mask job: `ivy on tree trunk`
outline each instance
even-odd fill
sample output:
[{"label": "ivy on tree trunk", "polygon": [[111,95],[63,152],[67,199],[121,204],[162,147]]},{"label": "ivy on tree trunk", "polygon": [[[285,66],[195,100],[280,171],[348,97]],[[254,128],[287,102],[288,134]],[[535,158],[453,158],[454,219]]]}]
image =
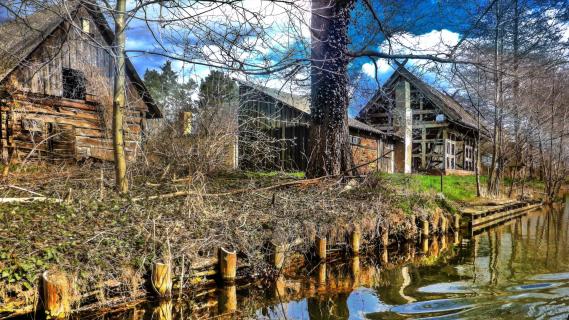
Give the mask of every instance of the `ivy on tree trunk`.
[{"label": "ivy on tree trunk", "polygon": [[307,177],[315,177],[327,175],[337,175],[353,167],[350,145],[348,139],[349,133],[347,109],[349,104],[347,84],[347,67],[349,60],[347,53],[348,39],[347,35],[350,12],[354,4],[353,0],[336,1],[324,0],[313,0],[311,26],[312,37],[311,54],[311,123],[309,136],[311,149],[307,172]]}]

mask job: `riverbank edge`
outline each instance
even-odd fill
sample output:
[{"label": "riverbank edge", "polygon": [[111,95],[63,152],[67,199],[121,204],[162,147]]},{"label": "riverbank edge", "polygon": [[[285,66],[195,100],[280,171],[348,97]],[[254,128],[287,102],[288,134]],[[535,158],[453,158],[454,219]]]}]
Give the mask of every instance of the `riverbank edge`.
[{"label": "riverbank edge", "polygon": [[[285,256],[283,265],[278,268],[275,264],[275,252],[263,255],[265,260],[272,264],[272,271],[266,275],[257,275],[249,273],[250,265],[237,262],[235,279],[229,283],[243,283],[273,278],[285,270],[294,268],[301,264],[314,264],[325,263],[335,260],[357,256],[370,258],[380,252],[397,243],[414,243],[424,238],[453,235],[456,239],[458,230],[455,228],[460,226],[460,219],[458,215],[453,217],[443,215],[439,219],[439,223],[434,225],[427,220],[423,220],[418,223],[422,228],[417,233],[406,239],[395,239],[384,237],[385,243],[370,242],[365,240],[360,242],[358,252],[353,251],[353,240],[349,239],[332,244],[326,244],[324,257],[319,257],[318,248],[311,246],[309,251],[298,250],[301,244],[300,240],[295,243],[279,245],[286,250],[281,252]],[[75,304],[67,315],[102,309],[107,310],[122,309],[150,298],[161,298],[152,285],[152,274],[148,273],[144,279],[146,283],[143,290],[130,291],[128,295],[122,295],[107,298],[103,301],[96,300],[100,295],[121,287],[128,287],[128,283],[110,282],[100,288],[86,292],[74,292],[82,303]],[[168,298],[176,296],[178,293],[191,291],[195,293],[214,287],[226,284],[220,277],[220,259],[211,258],[198,261],[193,271],[193,276],[188,279],[192,283],[198,284],[180,288],[180,279],[184,275],[172,274],[171,288],[173,292]],[[22,302],[0,307],[0,319],[11,319],[43,311],[42,294],[41,290],[37,290],[31,303]],[[383,259],[387,259],[387,251],[383,251]],[[354,233],[350,233],[350,238],[354,238]],[[315,244],[318,239],[314,239]]]},{"label": "riverbank edge", "polygon": [[[416,241],[424,233],[426,221],[430,233],[440,233],[444,220],[447,230],[456,230],[455,217],[456,209],[453,204],[436,194],[430,194],[430,199],[437,205],[426,213],[408,215],[398,209],[400,213],[394,215],[376,214],[385,218],[382,226],[390,226],[400,224],[402,219],[410,220],[413,227],[404,234],[393,233],[389,228],[374,230],[376,234],[372,236],[366,235],[364,230],[362,246],[378,247],[383,245],[383,235],[387,234],[387,243],[392,242]],[[101,308],[117,307],[154,294],[149,282],[151,275],[148,271],[131,283],[114,280],[103,282],[101,286],[84,290],[84,288],[73,287],[73,311]],[[218,261],[214,258],[192,261],[192,269],[185,271],[193,275],[189,281],[191,285],[183,288],[185,290],[198,290],[214,283],[218,268]],[[360,220],[353,220],[350,226],[343,225],[333,221],[322,224],[319,228],[335,234],[331,237],[335,243],[328,243],[328,248],[333,252],[349,252],[349,235],[345,231],[350,230],[356,225],[362,225],[369,224],[368,216],[362,216]],[[39,287],[37,283],[32,290],[33,294],[29,295],[24,299],[14,300],[0,307],[0,319],[9,318],[41,309]],[[275,276],[275,270],[268,270],[266,274],[260,274],[256,271],[249,271],[265,267],[257,265],[238,264],[237,276],[241,279],[249,280]],[[316,236],[312,234],[309,240],[305,239],[295,252],[302,256],[315,258],[314,249]],[[355,191],[362,186],[350,183],[355,180],[346,180],[339,189],[339,193]],[[254,253],[261,256],[260,260],[270,261],[272,255],[266,251]],[[109,297],[105,295],[109,292],[120,292],[117,296]],[[246,254],[238,248],[235,248],[242,259]],[[143,199],[138,205],[143,206],[147,200]],[[313,192],[312,189],[303,189],[302,192]],[[172,279],[177,279],[181,276],[175,273]],[[65,205],[68,199],[62,199],[61,203]],[[134,284],[143,282],[144,286]],[[180,290],[178,285],[174,290]],[[363,188],[369,188],[368,184]],[[85,301],[95,301],[90,303]]]}]

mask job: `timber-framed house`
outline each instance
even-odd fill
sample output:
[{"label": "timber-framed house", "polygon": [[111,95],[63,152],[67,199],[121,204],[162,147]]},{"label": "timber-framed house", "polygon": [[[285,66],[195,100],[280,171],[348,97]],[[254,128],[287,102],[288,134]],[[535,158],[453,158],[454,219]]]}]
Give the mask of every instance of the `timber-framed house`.
[{"label": "timber-framed house", "polygon": [[402,142],[395,145],[395,171],[404,173],[423,172],[466,175],[474,173],[477,165],[476,155],[478,138],[480,133],[484,136],[484,130],[480,130],[479,119],[468,111],[450,95],[436,89],[406,69],[403,65],[399,66],[392,75],[361,111],[358,118],[362,121],[384,132],[391,133],[401,138]]}]

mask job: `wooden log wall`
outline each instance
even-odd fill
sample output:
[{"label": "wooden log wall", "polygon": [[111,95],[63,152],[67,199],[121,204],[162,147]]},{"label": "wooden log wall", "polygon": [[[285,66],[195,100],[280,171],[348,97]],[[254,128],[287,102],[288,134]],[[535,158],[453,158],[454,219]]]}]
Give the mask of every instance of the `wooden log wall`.
[{"label": "wooden log wall", "polygon": [[[11,148],[15,153],[16,160],[23,160],[32,150],[34,159],[47,160],[78,159],[91,157],[106,160],[113,160],[112,143],[110,133],[112,109],[112,94],[115,69],[113,54],[107,41],[97,28],[89,13],[82,8],[75,18],[74,26],[65,22],[49,37],[18,67],[0,84],[0,91],[4,91],[0,104],[0,145],[4,154]],[[127,87],[128,106],[125,113],[126,143],[127,155],[135,157],[145,124],[148,108],[129,77]],[[85,75],[86,99],[82,100],[63,98],[63,67],[79,71]],[[90,34],[81,33],[76,28],[81,25],[81,19],[87,19],[90,23]]]}]

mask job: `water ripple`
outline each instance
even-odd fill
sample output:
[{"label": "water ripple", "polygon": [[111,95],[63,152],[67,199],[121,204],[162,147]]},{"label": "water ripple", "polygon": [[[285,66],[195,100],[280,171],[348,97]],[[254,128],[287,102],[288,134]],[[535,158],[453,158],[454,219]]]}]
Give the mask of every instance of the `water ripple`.
[{"label": "water ripple", "polygon": [[439,300],[434,300],[417,302],[393,307],[390,311],[402,314],[421,314],[436,313],[454,311],[461,310],[474,307],[473,301],[466,299],[437,299]]}]

